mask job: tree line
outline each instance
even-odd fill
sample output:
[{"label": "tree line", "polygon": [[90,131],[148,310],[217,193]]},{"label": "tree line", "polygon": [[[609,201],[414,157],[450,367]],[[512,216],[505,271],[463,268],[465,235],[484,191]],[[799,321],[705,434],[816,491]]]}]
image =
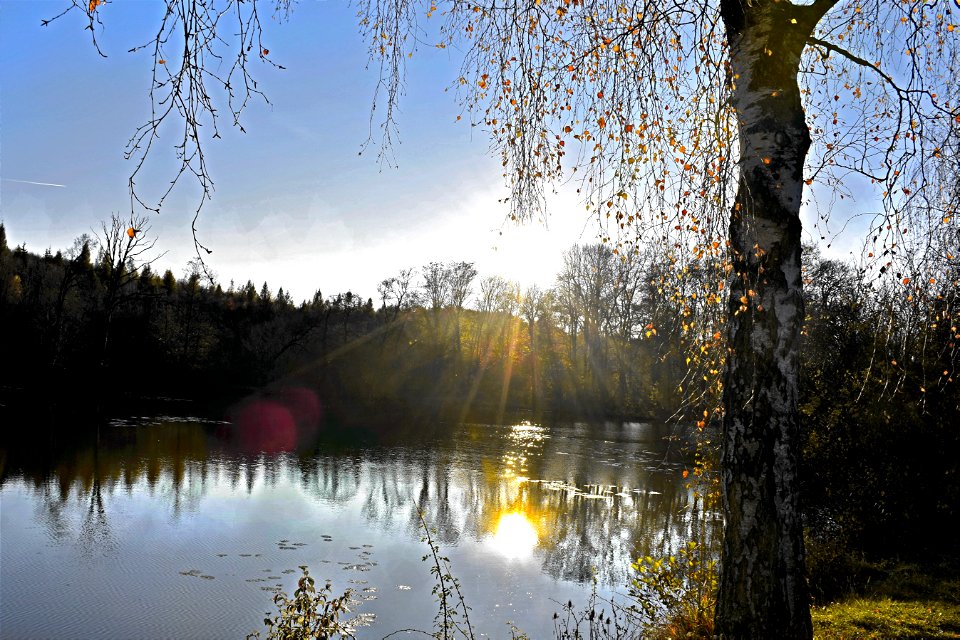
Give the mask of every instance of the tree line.
[{"label": "tree line", "polygon": [[406,269],[379,282],[376,300],[348,291],[325,296],[318,290],[311,299],[296,303],[282,286],[274,292],[267,282],[223,285],[209,278],[202,263],[192,260],[179,277],[170,270],[154,271],[156,256],[146,219],[124,221],[115,216],[95,235],[80,235],[71,247],[38,255],[21,246],[11,249],[0,225],[0,317],[7,328],[2,350],[17,367],[8,367],[3,382],[10,388],[88,391],[92,383],[111,394],[176,395],[237,395],[283,378],[298,377],[354,404],[388,402],[403,406],[472,412],[560,411],[579,414],[658,415],[675,411],[672,372],[660,364],[670,345],[648,329],[661,313],[650,289],[650,261],[622,258],[605,245],[573,246],[565,253],[563,267],[552,289],[526,288],[499,276],[480,277],[472,262],[435,262]]}]

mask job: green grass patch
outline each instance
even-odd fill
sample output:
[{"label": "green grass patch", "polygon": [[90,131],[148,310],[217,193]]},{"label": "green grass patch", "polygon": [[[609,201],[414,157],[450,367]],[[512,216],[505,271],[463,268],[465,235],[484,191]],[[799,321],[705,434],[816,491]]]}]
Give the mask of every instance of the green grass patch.
[{"label": "green grass patch", "polygon": [[923,571],[912,565],[900,565],[883,570],[883,577],[870,585],[863,592],[832,604],[813,607],[814,639],[819,640],[960,638],[960,580],[952,573],[933,575]]},{"label": "green grass patch", "polygon": [[941,601],[897,601],[884,597],[874,598],[858,598],[821,607],[815,607],[812,611],[815,640],[892,639],[949,638],[960,638],[960,605]]}]

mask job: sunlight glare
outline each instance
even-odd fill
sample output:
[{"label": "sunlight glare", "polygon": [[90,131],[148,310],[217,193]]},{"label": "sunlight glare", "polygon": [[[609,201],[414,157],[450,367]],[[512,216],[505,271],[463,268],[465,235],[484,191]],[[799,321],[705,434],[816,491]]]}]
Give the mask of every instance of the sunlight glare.
[{"label": "sunlight glare", "polygon": [[524,514],[519,511],[501,514],[493,539],[493,544],[498,552],[511,559],[521,559],[531,556],[533,550],[536,546],[539,538],[536,528]]}]

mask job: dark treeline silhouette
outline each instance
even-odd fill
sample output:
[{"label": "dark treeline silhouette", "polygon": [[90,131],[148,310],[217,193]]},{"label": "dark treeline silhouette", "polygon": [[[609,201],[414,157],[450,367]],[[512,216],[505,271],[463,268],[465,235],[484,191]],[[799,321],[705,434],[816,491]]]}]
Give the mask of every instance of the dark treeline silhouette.
[{"label": "dark treeline silhouette", "polygon": [[433,411],[456,417],[481,414],[496,417],[520,411],[559,412],[568,415],[666,415],[679,407],[674,390],[681,377],[660,363],[669,346],[663,338],[641,330],[660,312],[644,283],[651,275],[643,260],[625,260],[603,245],[571,247],[553,290],[526,289],[498,276],[479,278],[471,262],[429,263],[384,279],[378,287],[378,302],[349,291],[296,303],[282,287],[274,293],[267,283],[221,286],[208,279],[201,264],[193,260],[179,278],[171,271],[155,272],[144,220],[125,224],[115,216],[97,237],[80,236],[70,249],[37,255],[21,247],[9,249],[4,228],[0,253],[0,317],[5,328],[2,348],[5,361],[18,364],[4,369],[2,384],[8,389],[47,394],[48,399],[114,396],[237,397],[275,381],[297,379],[345,406]]}]

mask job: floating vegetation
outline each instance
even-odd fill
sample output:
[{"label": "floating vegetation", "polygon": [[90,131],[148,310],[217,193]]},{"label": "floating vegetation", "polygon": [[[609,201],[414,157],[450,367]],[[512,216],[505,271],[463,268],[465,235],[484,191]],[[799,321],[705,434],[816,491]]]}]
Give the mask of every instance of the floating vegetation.
[{"label": "floating vegetation", "polygon": [[205,425],[220,425],[231,424],[227,421],[213,420],[189,416],[175,416],[161,415],[159,416],[134,416],[122,418],[117,418],[110,420],[107,424],[109,427],[116,428],[145,427],[156,426],[172,423],[189,423]]},{"label": "floating vegetation", "polygon": [[631,488],[627,486],[588,483],[581,486],[562,480],[554,480],[518,478],[532,485],[538,486],[542,491],[565,492],[569,498],[577,498],[589,500],[603,500],[608,502],[619,501],[631,504],[637,497],[633,494],[648,495],[661,495],[661,492],[643,488]]},{"label": "floating vegetation", "polygon": [[190,577],[196,577],[207,580],[212,580],[216,578],[212,575],[204,574],[201,570],[195,569],[188,569],[190,570],[178,572],[182,575]]}]

